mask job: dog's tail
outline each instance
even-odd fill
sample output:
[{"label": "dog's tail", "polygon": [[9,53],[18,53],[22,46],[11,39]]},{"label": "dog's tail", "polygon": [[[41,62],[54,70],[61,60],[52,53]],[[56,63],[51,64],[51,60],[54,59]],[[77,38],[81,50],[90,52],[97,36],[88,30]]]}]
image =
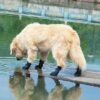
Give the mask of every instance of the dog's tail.
[{"label": "dog's tail", "polygon": [[86,68],[86,61],[82,50],[80,46],[80,40],[78,35],[77,32],[74,31],[73,36],[72,42],[70,47],[69,54],[70,58],[76,63],[74,64],[77,64],[81,70],[85,70]]},{"label": "dog's tail", "polygon": [[86,68],[86,61],[84,55],[80,46],[78,45],[72,45],[70,49],[69,54],[70,58],[76,63],[74,64],[77,64],[81,70],[85,70]]}]

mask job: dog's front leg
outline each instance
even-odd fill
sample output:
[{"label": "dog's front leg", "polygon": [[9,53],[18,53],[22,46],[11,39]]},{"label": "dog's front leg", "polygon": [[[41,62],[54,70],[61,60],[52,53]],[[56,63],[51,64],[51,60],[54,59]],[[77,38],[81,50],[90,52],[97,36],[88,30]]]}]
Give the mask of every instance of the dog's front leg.
[{"label": "dog's front leg", "polygon": [[35,66],[35,69],[42,69],[43,65],[46,60],[48,53],[48,51],[44,52],[40,52],[40,59],[39,64]]},{"label": "dog's front leg", "polygon": [[39,64],[35,66],[35,69],[42,69],[44,62],[44,61],[40,59]]},{"label": "dog's front leg", "polygon": [[37,51],[35,50],[28,50],[28,52],[27,63],[26,63],[24,67],[23,65],[23,69],[28,70],[30,67],[33,61],[34,61],[37,54]]}]

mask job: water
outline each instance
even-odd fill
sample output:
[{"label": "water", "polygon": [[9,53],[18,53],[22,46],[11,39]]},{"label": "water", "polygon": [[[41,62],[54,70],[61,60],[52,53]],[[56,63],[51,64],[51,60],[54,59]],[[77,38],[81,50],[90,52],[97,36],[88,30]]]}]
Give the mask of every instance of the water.
[{"label": "water", "polygon": [[[69,81],[56,80],[46,77],[40,77],[35,71],[34,73],[31,69],[29,72],[24,72],[26,71],[21,70],[21,68],[25,62],[25,60],[19,62],[14,59],[4,59],[0,60],[0,95],[0,100],[35,100],[95,100],[95,98],[100,98],[99,91],[100,93],[100,88],[91,86],[84,85],[80,85],[80,87],[76,87],[74,83],[68,82]],[[34,67],[37,63],[37,61],[35,61],[35,63],[31,66]],[[53,64],[48,64],[51,65]],[[45,67],[47,67],[46,65]]]},{"label": "water", "polygon": [[[43,21],[39,19],[33,18],[27,18],[23,17],[20,21],[18,16],[8,15],[0,15],[0,94],[0,100],[45,100],[99,100],[100,96],[99,94],[100,92],[100,88],[81,84],[80,87],[75,87],[75,84],[67,81],[57,80],[52,79],[47,77],[39,77],[37,73],[32,71],[28,72],[28,74],[21,70],[21,67],[26,63],[26,59],[23,60],[19,62],[14,58],[8,58],[6,57],[11,57],[9,54],[9,46],[11,41],[16,34],[19,33],[22,28],[27,24],[31,22],[38,21],[42,23],[58,23],[56,22],[49,21],[43,20]],[[100,29],[99,25],[98,27],[89,26],[87,27],[88,31],[86,30],[85,29],[83,24],[82,27],[80,25],[78,26],[74,24],[70,24],[81,34],[79,34],[81,38],[82,42],[82,47],[84,52],[86,56],[87,62],[88,63],[87,65],[88,69],[97,70],[99,71],[100,69],[100,51],[99,53],[100,47],[99,49],[100,45],[98,44],[97,44],[100,40],[98,34],[100,33],[99,29]],[[48,60],[46,63],[45,67],[47,67],[48,71],[50,66],[55,65],[51,55],[49,55]],[[32,66],[33,67],[38,63],[36,60]],[[74,66],[73,64],[69,62],[68,65],[69,66]],[[85,33],[85,32],[89,34],[84,34],[82,33]],[[96,29],[94,31],[94,28],[98,28]],[[90,31],[90,33],[87,32]],[[88,35],[89,35],[91,36],[89,37]],[[51,69],[54,70],[54,68]],[[95,37],[94,35],[95,32]],[[92,31],[91,29],[92,27]],[[83,40],[84,38],[84,42]]]},{"label": "water", "polygon": [[[95,100],[95,98],[99,98],[100,98],[99,91],[100,93],[100,88],[95,87],[91,86],[84,85],[80,85],[80,87],[76,87],[74,83],[68,82],[69,81],[56,80],[46,77],[42,77],[38,76],[38,74],[34,72],[30,71],[31,72],[25,72],[21,70],[21,67],[25,61],[18,62],[14,59],[5,59],[1,61],[0,62],[0,94],[0,100],[34,100]],[[6,63],[4,66],[3,62],[4,63],[3,61],[7,62]],[[37,62],[38,61],[34,62],[37,63]],[[100,99],[96,99],[98,100]]]}]

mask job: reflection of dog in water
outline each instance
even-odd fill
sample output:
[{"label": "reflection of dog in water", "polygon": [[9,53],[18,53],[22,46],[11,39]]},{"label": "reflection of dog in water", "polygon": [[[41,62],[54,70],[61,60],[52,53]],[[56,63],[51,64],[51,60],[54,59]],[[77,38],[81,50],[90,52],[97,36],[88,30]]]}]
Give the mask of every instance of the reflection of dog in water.
[{"label": "reflection of dog in water", "polygon": [[74,87],[69,88],[68,90],[64,90],[63,93],[64,100],[80,100],[80,99],[82,92],[81,88],[79,87],[74,86]]},{"label": "reflection of dog in water", "polygon": [[61,85],[59,81],[54,79],[54,82],[57,84],[55,86],[49,94],[48,99],[49,100],[63,100],[62,93],[62,92],[64,89],[63,85],[62,84]]},{"label": "reflection of dog in water", "polygon": [[[14,95],[16,100],[80,100],[81,92],[81,88],[76,86],[73,87],[69,89],[64,89],[63,85],[59,82],[61,81],[55,80],[54,81],[56,85],[55,86],[49,94],[45,88],[45,81],[44,77],[40,76],[38,76],[37,84],[35,86],[34,81],[30,76],[30,72],[28,71],[23,72],[26,74],[24,76],[22,72],[20,69],[16,69],[13,76],[11,77],[10,77],[9,81],[10,87]],[[38,75],[41,74],[42,74],[42,70],[40,70],[39,72],[38,70]]]},{"label": "reflection of dog in water", "polygon": [[45,82],[44,77],[40,76],[38,76],[38,81],[36,86],[35,87],[35,92],[33,96],[34,100],[47,100],[48,94],[47,90],[45,88]]},{"label": "reflection of dog in water", "polygon": [[49,93],[48,100],[80,100],[80,97],[82,93],[81,90],[81,88],[77,86],[78,85],[71,87],[73,88],[68,89],[64,89],[63,85],[61,84],[60,83],[58,80],[55,80],[56,85],[55,86],[53,90]]},{"label": "reflection of dog in water", "polygon": [[34,81],[31,79],[29,74],[27,72],[26,74],[26,78],[22,73],[22,72],[19,68],[15,70],[14,75],[10,77],[9,81],[10,87],[15,97],[15,100],[33,100],[31,99],[34,92]]},{"label": "reflection of dog in water", "polygon": [[45,84],[44,77],[42,77],[38,76],[37,84],[35,87],[34,80],[30,77],[30,73],[29,71],[25,71],[24,73],[25,75],[22,74],[22,70],[18,68],[18,69],[15,70],[14,75],[10,77],[9,81],[10,87],[14,95],[16,100],[47,100],[48,93],[47,92],[45,89]]}]

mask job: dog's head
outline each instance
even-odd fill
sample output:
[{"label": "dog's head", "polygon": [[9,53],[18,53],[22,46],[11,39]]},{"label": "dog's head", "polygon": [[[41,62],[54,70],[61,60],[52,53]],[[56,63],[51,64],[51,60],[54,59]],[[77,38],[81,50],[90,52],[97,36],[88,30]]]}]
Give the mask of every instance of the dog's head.
[{"label": "dog's head", "polygon": [[22,46],[20,42],[17,38],[14,38],[10,46],[10,52],[11,56],[13,53],[15,55],[17,60],[21,60],[26,54],[26,53]]}]

